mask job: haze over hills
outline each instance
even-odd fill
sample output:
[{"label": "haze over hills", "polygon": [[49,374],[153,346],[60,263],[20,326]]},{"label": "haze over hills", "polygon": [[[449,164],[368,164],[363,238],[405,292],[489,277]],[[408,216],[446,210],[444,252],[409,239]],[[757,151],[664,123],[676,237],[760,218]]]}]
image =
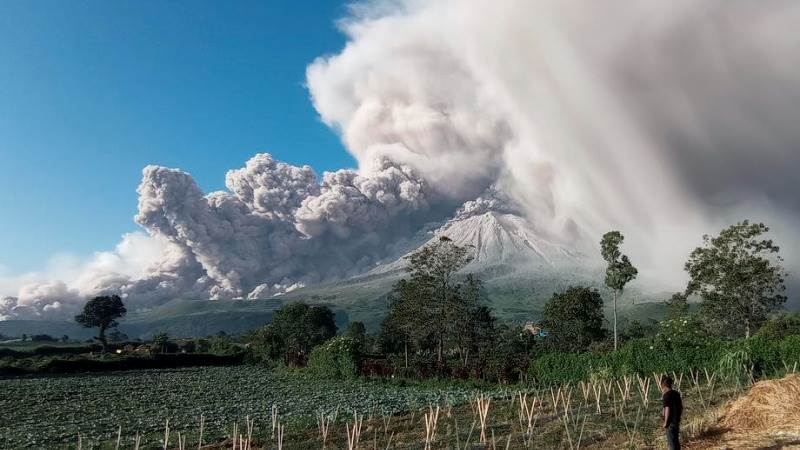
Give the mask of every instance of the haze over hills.
[{"label": "haze over hills", "polygon": [[475,247],[477,259],[470,268],[485,280],[498,314],[521,319],[558,288],[574,283],[601,284],[592,261],[601,234],[618,229],[625,235],[624,249],[641,273],[628,292],[661,283],[667,291],[685,287],[684,261],[703,238],[745,218],[767,223],[791,274],[800,269],[800,205],[795,174],[800,170],[800,129],[793,122],[800,109],[796,71],[798,41],[775,38],[794,28],[800,8],[756,8],[744,0],[645,2],[634,8],[620,0],[614,17],[604,17],[608,6],[567,0],[553,5],[527,0],[468,2],[453,15],[451,1],[400,1],[395,9],[371,1],[340,22],[347,41],[340,52],[309,61],[304,84],[321,121],[337,133],[356,166],[319,174],[307,165],[286,163],[261,152],[225,175],[225,189],[206,193],[191,174],[178,168],[150,165],[143,169],[134,221],[141,229],[67,273],[38,273],[0,282],[0,319],[66,320],[74,316],[91,296],[114,293],[123,296],[132,312],[156,311],[176,299],[329,298],[336,292],[336,301],[363,315],[380,310],[380,300],[401,270],[401,257],[439,234]]},{"label": "haze over hills", "polygon": [[[388,305],[387,295],[396,281],[405,276],[406,257],[415,250],[444,236],[453,240],[455,244],[469,248],[475,258],[462,272],[475,274],[485,282],[488,303],[500,318],[517,322],[538,319],[542,305],[556,292],[576,283],[602,288],[602,269],[595,258],[547,239],[535,231],[531,224],[521,216],[511,202],[492,190],[477,199],[464,203],[451,219],[418,234],[409,244],[411,248],[363,273],[337,281],[300,287],[259,299],[238,300],[176,299],[151,309],[131,312],[122,322],[120,330],[133,337],[143,337],[159,331],[167,331],[173,336],[196,337],[220,332],[241,333],[269,322],[273,311],[288,302],[299,301],[328,305],[336,314],[338,323],[342,328],[350,321],[362,321],[372,330],[376,331]],[[0,322],[0,333],[12,335],[49,333],[56,329],[58,333],[84,337],[92,333],[66,321],[61,322],[12,320]],[[633,288],[622,302],[625,313],[638,319],[659,318],[661,306],[652,304],[634,306],[630,300],[635,296],[642,300],[641,292]]]}]

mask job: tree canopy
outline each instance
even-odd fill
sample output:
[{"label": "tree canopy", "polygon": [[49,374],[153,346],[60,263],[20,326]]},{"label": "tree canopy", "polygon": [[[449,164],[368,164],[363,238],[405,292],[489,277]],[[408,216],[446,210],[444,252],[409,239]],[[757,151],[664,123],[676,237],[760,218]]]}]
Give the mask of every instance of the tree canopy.
[{"label": "tree canopy", "polygon": [[597,290],[584,287],[571,287],[562,293],[555,293],[544,307],[542,325],[548,334],[547,341],[549,346],[559,351],[572,352],[586,350],[592,342],[604,340],[605,336],[603,324],[602,298]]},{"label": "tree canopy", "polygon": [[770,313],[778,309],[787,301],[782,293],[785,289],[784,281],[787,274],[781,265],[782,259],[779,255],[779,247],[770,239],[763,237],[770,229],[762,223],[751,223],[748,219],[722,230],[717,237],[703,236],[703,245],[692,252],[685,266],[690,278],[687,288],[687,294],[696,294],[701,297],[700,312],[709,327],[718,334],[737,334],[749,337],[753,331],[765,321]]},{"label": "tree canopy", "polygon": [[482,285],[478,279],[468,275],[462,283],[455,275],[473,259],[468,248],[459,246],[447,237],[442,237],[437,241],[427,245],[407,257],[409,263],[407,270],[410,276],[396,283],[390,295],[390,308],[382,328],[384,333],[393,334],[395,338],[383,339],[384,343],[402,341],[402,345],[406,351],[409,343],[420,349],[428,341],[435,342],[437,361],[442,364],[445,346],[458,340],[453,335],[460,332],[469,320],[471,312],[477,305],[482,294]]},{"label": "tree canopy", "polygon": [[605,285],[611,289],[613,294],[613,324],[614,348],[616,351],[618,344],[617,311],[617,298],[622,292],[626,284],[635,279],[638,273],[637,269],[631,263],[627,255],[621,253],[620,246],[624,240],[624,236],[618,231],[611,231],[603,235],[601,242],[601,254],[607,265],[605,280]]},{"label": "tree canopy", "polygon": [[82,313],[75,316],[75,321],[79,324],[86,328],[92,328],[97,327],[99,331],[97,339],[102,343],[104,352],[107,345],[105,333],[107,329],[118,326],[117,319],[123,317],[127,311],[121,299],[118,295],[113,295],[109,296],[100,296],[93,298],[86,303]]},{"label": "tree canopy", "polygon": [[282,356],[285,364],[292,365],[304,365],[312,348],[326,341],[336,335],[337,330],[334,313],[327,306],[311,306],[304,303],[293,303],[283,306],[274,312],[271,323],[255,334],[253,342],[257,352],[263,359],[276,359]]}]

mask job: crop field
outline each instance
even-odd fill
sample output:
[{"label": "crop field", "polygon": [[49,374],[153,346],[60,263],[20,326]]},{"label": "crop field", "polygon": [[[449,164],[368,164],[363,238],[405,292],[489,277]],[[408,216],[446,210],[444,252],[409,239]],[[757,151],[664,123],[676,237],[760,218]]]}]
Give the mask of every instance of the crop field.
[{"label": "crop field", "polygon": [[468,402],[476,395],[477,390],[472,388],[421,384],[417,385],[361,380],[343,381],[321,380],[294,373],[275,373],[269,370],[250,366],[223,367],[5,379],[0,380],[0,411],[4,412],[0,426],[0,448],[75,448],[80,433],[83,448],[98,448],[99,441],[106,444],[115,440],[120,426],[128,436],[136,432],[142,435],[141,448],[154,448],[163,438],[166,419],[173,430],[196,430],[203,414],[206,440],[211,441],[230,434],[230,426],[237,421],[242,423],[247,415],[264,429],[268,428],[274,404],[282,421],[289,427],[302,428],[313,427],[319,411],[331,414],[338,410],[352,414],[353,410],[386,414],[417,409],[446,400],[453,404]]},{"label": "crop field", "polygon": [[[357,380],[343,381],[323,380],[295,372],[276,372],[250,366],[123,372],[92,375],[13,378],[1,380],[0,448],[135,449],[196,449],[201,442],[203,449],[353,449],[362,448],[432,449],[459,448],[551,449],[664,448],[658,380],[661,375],[600,378],[560,385],[495,387],[486,392],[477,387],[449,383]],[[723,403],[747,392],[756,379],[746,371],[748,379],[723,377],[716,372],[705,370],[675,375],[677,389],[682,392],[685,408],[683,439],[700,443],[712,435],[711,445],[696,448],[714,448],[715,428]],[[792,410],[800,380],[794,365],[784,371],[789,388],[769,403]],[[758,393],[754,404],[740,408],[749,411],[765,403]],[[767,382],[759,391],[779,392]],[[775,417],[793,415],[779,408]]]}]

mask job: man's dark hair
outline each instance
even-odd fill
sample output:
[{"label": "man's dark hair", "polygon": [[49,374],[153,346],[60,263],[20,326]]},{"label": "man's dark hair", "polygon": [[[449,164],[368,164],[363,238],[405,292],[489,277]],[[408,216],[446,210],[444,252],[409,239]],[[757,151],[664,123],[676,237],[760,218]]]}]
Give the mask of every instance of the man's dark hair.
[{"label": "man's dark hair", "polygon": [[673,386],[673,379],[668,375],[663,375],[661,378],[661,385],[671,389]]}]

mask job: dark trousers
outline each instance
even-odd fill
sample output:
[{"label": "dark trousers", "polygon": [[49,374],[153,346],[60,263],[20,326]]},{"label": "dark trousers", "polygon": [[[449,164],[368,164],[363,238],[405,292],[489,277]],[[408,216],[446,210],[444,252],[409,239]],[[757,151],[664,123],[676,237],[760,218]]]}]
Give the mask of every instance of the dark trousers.
[{"label": "dark trousers", "polygon": [[680,434],[679,425],[674,424],[670,424],[665,431],[668,449],[671,450],[680,450],[681,447],[679,438]]}]

